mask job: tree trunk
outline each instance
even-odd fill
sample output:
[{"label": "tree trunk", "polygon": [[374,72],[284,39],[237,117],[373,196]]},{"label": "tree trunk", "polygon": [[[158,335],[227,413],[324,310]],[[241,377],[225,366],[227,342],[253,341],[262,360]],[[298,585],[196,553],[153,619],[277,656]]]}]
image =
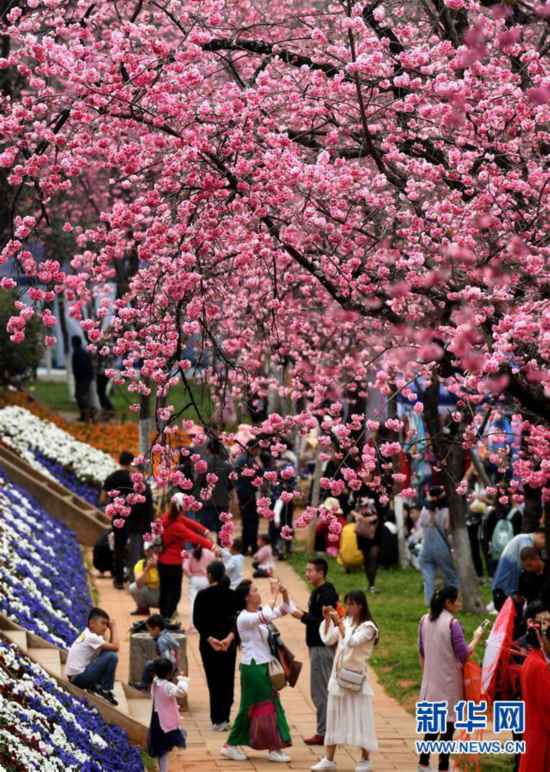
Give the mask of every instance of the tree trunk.
[{"label": "tree trunk", "polygon": [[456,493],[456,489],[464,474],[464,450],[462,444],[462,425],[453,421],[444,430],[438,410],[439,394],[439,380],[434,373],[431,385],[423,392],[424,416],[435,458],[443,473],[444,485],[449,505],[451,529],[455,565],[458,573],[464,610],[480,613],[484,608],[472,559],[470,544],[466,524],[466,504],[465,497]]},{"label": "tree trunk", "polygon": [[141,395],[140,400],[139,427],[139,453],[143,456],[146,461],[147,467],[150,463],[149,455],[150,451],[151,416],[151,395]]},{"label": "tree trunk", "polygon": [[[312,493],[311,506],[318,508],[320,496],[320,481],[323,463],[320,457],[321,444],[318,444],[316,448],[315,466],[312,484]],[[308,526],[306,540],[306,549],[308,553],[312,553],[314,550],[315,538],[315,532],[318,520],[316,517]]]},{"label": "tree trunk", "polygon": [[58,315],[61,334],[63,349],[64,361],[66,376],[66,380],[69,398],[74,400],[75,396],[75,384],[72,370],[71,355],[71,351],[67,324],[65,298],[61,294],[57,299],[58,311]]},{"label": "tree trunk", "polygon": [[408,560],[407,547],[405,537],[405,528],[403,510],[403,499],[401,495],[397,494],[394,497],[394,509],[398,541],[399,563],[402,568],[406,568],[409,564]]}]

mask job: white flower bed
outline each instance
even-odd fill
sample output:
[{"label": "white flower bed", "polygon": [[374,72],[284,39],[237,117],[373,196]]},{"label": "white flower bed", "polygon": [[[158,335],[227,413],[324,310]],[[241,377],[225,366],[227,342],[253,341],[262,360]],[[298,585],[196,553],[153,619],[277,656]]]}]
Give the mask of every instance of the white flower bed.
[{"label": "white flower bed", "polygon": [[117,465],[111,456],[103,452],[77,440],[54,424],[39,418],[26,409],[14,405],[0,409],[0,437],[5,444],[12,447],[35,468],[53,479],[52,475],[33,457],[32,450],[40,451],[46,457],[68,469],[72,470],[79,480],[101,486],[107,476],[117,469]]}]

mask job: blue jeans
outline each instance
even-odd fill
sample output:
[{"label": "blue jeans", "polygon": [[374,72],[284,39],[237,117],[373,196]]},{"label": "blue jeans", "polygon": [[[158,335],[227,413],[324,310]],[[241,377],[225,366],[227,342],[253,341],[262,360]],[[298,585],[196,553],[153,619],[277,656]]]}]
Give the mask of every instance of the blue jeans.
[{"label": "blue jeans", "polygon": [[453,559],[449,548],[438,534],[425,536],[421,554],[419,560],[419,565],[424,581],[424,598],[426,606],[429,606],[435,589],[435,582],[438,569],[443,573],[445,585],[450,585],[459,588],[459,580],[453,563]]},{"label": "blue jeans", "polygon": [[83,672],[77,675],[72,678],[72,683],[82,689],[89,689],[98,686],[110,692],[113,689],[115,677],[115,673],[118,662],[118,655],[113,651],[102,651],[96,658],[92,660]]}]

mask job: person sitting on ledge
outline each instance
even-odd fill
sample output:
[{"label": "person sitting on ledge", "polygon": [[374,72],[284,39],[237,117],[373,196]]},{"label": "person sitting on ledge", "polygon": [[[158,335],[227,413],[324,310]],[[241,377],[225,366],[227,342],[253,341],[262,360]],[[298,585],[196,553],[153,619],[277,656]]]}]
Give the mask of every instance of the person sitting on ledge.
[{"label": "person sitting on ledge", "polygon": [[[166,627],[166,620],[159,614],[154,614],[147,619],[146,623],[147,631],[155,643],[155,652],[156,658],[160,657],[168,660],[173,664],[174,673],[178,674],[179,649],[178,642]],[[155,660],[152,659],[145,662],[142,681],[138,683],[132,684],[136,689],[147,691],[151,686],[155,675],[154,668]]]},{"label": "person sitting on ledge", "polygon": [[159,608],[160,586],[160,580],[157,565],[159,548],[149,542],[145,542],[145,558],[138,561],[134,567],[134,576],[135,580],[129,587],[129,591],[136,603],[137,609],[131,612],[131,616],[149,616],[151,607]]},{"label": "person sitting on ledge", "polygon": [[[96,693],[114,705],[118,704],[113,694],[116,667],[118,662],[119,639],[115,621],[110,619],[106,611],[95,607],[90,611],[86,628],[73,643],[69,649],[66,665],[66,675],[70,682],[80,688]],[[109,640],[104,637],[108,629],[110,633]]]}]

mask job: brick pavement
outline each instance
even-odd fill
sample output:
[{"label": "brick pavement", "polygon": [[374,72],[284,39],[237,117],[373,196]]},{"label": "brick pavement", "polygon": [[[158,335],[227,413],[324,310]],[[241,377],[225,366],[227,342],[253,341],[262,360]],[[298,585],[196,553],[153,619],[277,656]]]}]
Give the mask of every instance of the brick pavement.
[{"label": "brick pavement", "polygon": [[[188,637],[188,652],[190,683],[189,701],[190,711],[184,715],[184,724],[188,734],[188,748],[184,751],[175,751],[171,756],[170,772],[187,772],[226,769],[236,772],[273,770],[277,766],[267,761],[265,753],[247,750],[251,758],[245,763],[225,760],[218,755],[226,735],[210,731],[208,693],[200,659],[197,635]],[[290,769],[309,769],[322,755],[322,748],[311,749],[303,743],[303,738],[312,735],[315,729],[314,709],[309,697],[309,665],[302,624],[289,616],[277,622],[286,644],[305,665],[295,690],[287,688],[280,694],[291,729],[293,745],[288,751],[291,758]],[[372,756],[373,769],[377,772],[392,770],[411,772],[417,768],[412,744],[416,738],[414,719],[393,699],[386,694],[370,668],[369,677],[374,689],[375,718],[380,750]],[[109,578],[95,578],[101,604],[117,621],[121,635],[122,647],[118,677],[126,681],[128,676],[128,628],[135,618],[128,616],[134,605],[128,593],[114,590]],[[287,563],[278,563],[277,573],[299,607],[303,607],[307,604],[308,588]],[[353,770],[359,754],[356,749],[338,749],[336,759],[339,770]],[[183,595],[179,611],[185,627],[188,619],[187,585],[184,579]],[[265,598],[269,598],[269,580],[257,580]],[[234,711],[238,708],[239,686],[237,677]]]}]

